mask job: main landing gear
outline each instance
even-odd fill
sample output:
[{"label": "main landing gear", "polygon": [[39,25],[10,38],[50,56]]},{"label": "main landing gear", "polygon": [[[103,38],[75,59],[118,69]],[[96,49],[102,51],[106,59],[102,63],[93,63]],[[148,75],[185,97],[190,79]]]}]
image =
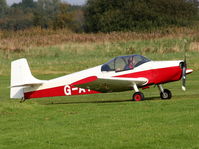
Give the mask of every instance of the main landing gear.
[{"label": "main landing gear", "polygon": [[[164,89],[162,85],[160,84],[159,83],[158,87],[160,91],[160,95],[161,99],[166,100],[167,99],[171,99],[172,95],[171,91],[167,89]],[[144,94],[141,92],[139,90],[136,84],[134,84],[133,87],[135,91],[135,92],[132,97],[132,100],[135,101],[140,101],[144,100]]]},{"label": "main landing gear", "polygon": [[144,100],[144,94],[141,92],[135,92],[133,95],[132,100],[135,101],[140,101]]},{"label": "main landing gear", "polygon": [[136,84],[134,84],[133,87],[135,91],[135,92],[132,97],[132,100],[135,101],[140,101],[144,100],[144,94],[141,92],[139,90]]}]

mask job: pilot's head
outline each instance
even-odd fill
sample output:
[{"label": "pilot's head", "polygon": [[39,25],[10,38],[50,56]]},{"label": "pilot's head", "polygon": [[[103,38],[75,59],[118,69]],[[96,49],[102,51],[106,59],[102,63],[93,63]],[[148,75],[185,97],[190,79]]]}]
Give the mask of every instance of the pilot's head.
[{"label": "pilot's head", "polygon": [[128,60],[129,65],[130,64],[133,64],[134,62],[134,58],[132,57],[131,56]]}]

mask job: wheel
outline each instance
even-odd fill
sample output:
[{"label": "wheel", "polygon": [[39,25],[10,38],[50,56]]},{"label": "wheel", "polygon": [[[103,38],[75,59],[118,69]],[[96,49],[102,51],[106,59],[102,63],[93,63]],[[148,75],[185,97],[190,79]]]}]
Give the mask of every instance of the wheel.
[{"label": "wheel", "polygon": [[160,95],[161,99],[171,99],[172,95],[171,91],[167,89],[164,89],[164,92],[161,92]]},{"label": "wheel", "polygon": [[136,101],[140,101],[144,100],[144,94],[141,92],[137,92],[133,94],[133,99],[131,100]]}]

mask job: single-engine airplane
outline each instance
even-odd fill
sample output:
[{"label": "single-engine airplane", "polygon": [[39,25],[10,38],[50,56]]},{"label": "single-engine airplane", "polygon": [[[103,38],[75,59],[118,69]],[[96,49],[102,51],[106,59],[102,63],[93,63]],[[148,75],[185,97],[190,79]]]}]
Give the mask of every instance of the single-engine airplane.
[{"label": "single-engine airplane", "polygon": [[140,55],[131,55],[127,56],[119,56],[102,65],[97,66],[89,69],[74,73],[50,80],[39,80],[32,76],[29,66],[26,59],[24,58],[16,60],[11,63],[11,81],[10,98],[19,98],[23,100],[34,98],[61,96],[81,95],[88,94],[118,92],[130,90],[134,90],[135,92],[132,97],[132,100],[139,101],[144,99],[144,94],[140,92],[139,88],[147,88],[152,85],[157,85],[160,91],[160,95],[161,99],[170,99],[172,96],[171,92],[167,89],[163,88],[162,84],[175,81],[182,79],[182,89],[185,90],[185,84],[186,74],[192,73],[193,69],[187,69],[186,60],[168,61],[153,61]]}]

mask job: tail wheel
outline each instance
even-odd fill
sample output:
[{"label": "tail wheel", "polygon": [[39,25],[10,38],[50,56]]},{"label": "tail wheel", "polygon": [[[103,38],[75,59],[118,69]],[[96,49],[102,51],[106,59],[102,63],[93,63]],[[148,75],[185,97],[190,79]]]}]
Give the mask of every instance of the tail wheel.
[{"label": "tail wheel", "polygon": [[133,94],[133,99],[131,100],[136,101],[140,101],[144,100],[144,94],[141,92],[137,92]]},{"label": "tail wheel", "polygon": [[164,89],[164,92],[161,92],[160,95],[161,99],[171,99],[172,95],[171,91],[167,89]]}]

